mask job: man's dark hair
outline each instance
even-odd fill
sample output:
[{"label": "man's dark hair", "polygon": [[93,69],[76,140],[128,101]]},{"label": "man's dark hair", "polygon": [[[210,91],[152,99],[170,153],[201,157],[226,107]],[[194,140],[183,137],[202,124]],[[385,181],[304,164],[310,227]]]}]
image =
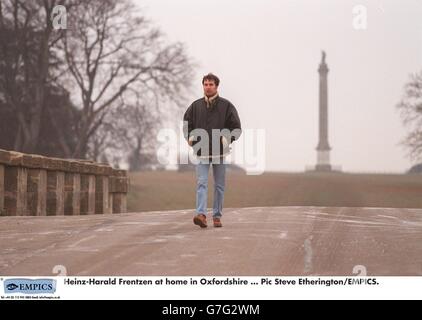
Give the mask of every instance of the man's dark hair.
[{"label": "man's dark hair", "polygon": [[205,80],[212,81],[214,81],[215,85],[218,87],[220,82],[219,78],[215,75],[211,73],[209,73],[203,77],[202,84],[204,84]]}]

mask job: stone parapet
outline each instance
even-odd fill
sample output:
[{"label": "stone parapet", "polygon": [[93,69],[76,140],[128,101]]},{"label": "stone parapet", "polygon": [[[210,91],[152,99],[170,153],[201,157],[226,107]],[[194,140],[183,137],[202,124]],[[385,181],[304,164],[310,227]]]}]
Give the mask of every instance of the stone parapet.
[{"label": "stone parapet", "polygon": [[0,215],[11,216],[15,215],[20,216],[72,215],[95,214],[123,213],[127,211],[127,195],[129,187],[129,179],[126,171],[114,169],[107,164],[102,164],[87,160],[67,159],[54,158],[5,150],[0,149]]}]

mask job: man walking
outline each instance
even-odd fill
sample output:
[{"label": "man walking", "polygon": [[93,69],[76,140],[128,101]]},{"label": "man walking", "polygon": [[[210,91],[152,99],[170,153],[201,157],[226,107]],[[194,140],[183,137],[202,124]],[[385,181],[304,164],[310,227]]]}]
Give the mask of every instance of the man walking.
[{"label": "man walking", "polygon": [[220,81],[216,75],[209,73],[203,77],[202,83],[204,92],[204,97],[197,100],[192,103],[184,114],[184,135],[190,146],[192,146],[195,154],[198,158],[199,162],[196,166],[196,178],[197,182],[196,201],[196,212],[193,220],[194,224],[203,228],[207,227],[206,215],[207,211],[208,175],[210,165],[212,165],[214,181],[213,218],[213,223],[214,227],[223,227],[221,222],[225,185],[225,177],[226,165],[223,158],[230,152],[230,144],[239,138],[241,134],[241,123],[236,109],[230,101],[219,96],[218,92],[218,88]]}]

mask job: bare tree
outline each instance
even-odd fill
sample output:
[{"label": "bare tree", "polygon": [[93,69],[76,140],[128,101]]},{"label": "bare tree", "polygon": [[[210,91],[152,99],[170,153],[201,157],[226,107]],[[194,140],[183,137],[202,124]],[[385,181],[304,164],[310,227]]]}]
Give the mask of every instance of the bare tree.
[{"label": "bare tree", "polygon": [[14,143],[15,149],[26,152],[33,152],[37,150],[41,129],[41,122],[46,102],[46,88],[54,77],[52,65],[54,61],[53,49],[62,35],[61,31],[54,30],[50,18],[54,6],[65,3],[65,1],[53,0],[37,0],[33,1],[13,0],[0,0],[0,22],[1,38],[0,53],[2,62],[1,67],[4,77],[0,84],[0,88],[4,95],[7,106],[13,109],[17,117],[18,125]]},{"label": "bare tree", "polygon": [[[113,109],[114,122],[132,109],[139,107],[138,113],[141,115],[145,110],[142,105],[138,107],[129,101],[130,108],[122,104],[122,100],[128,100],[127,96],[131,89],[145,95],[149,93],[180,99],[182,90],[189,85],[192,75],[192,67],[186,54],[183,45],[177,43],[166,45],[163,36],[158,29],[153,28],[150,22],[139,14],[135,6],[128,0],[93,0],[84,2],[68,12],[68,27],[62,42],[62,47],[70,77],[69,80],[76,84],[82,109],[82,116],[77,129],[78,143],[71,156],[81,158],[86,157],[88,153],[97,156],[101,153],[101,144],[111,140],[95,134],[102,127],[103,136],[106,128],[106,118]],[[95,149],[90,151],[90,146]]]},{"label": "bare tree", "polygon": [[[86,0],[0,0],[0,115],[7,126],[0,129],[8,134],[7,140],[13,140],[13,149],[26,152],[36,152],[58,156],[101,159],[112,158],[116,164],[130,152],[133,160],[151,152],[154,147],[154,131],[171,112],[171,106],[181,106],[192,77],[193,65],[187,56],[181,43],[168,44],[161,32],[139,13],[129,0]],[[51,13],[55,5],[66,5],[68,16],[67,30],[54,30],[51,23]]]},{"label": "bare tree", "polygon": [[412,160],[421,161],[422,159],[422,70],[421,72],[410,75],[410,81],[405,85],[403,97],[396,107],[399,109],[403,124],[409,128],[409,133],[401,143],[409,150],[408,155]]},{"label": "bare tree", "polygon": [[139,170],[150,164],[157,162],[155,155],[156,147],[156,135],[165,118],[160,112],[159,101],[156,100],[155,95],[149,94],[143,94],[131,89],[127,90],[133,94],[130,96],[126,93],[127,101],[121,96],[119,103],[111,107],[104,120],[103,126],[99,128],[90,141],[89,156],[94,159],[102,158],[110,159],[117,154],[120,154],[119,161],[128,163],[130,170]]}]

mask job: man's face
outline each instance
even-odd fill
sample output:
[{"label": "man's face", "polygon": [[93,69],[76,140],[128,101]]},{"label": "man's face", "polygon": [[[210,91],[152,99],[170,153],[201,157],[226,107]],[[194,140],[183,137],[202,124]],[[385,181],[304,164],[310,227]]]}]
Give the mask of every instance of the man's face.
[{"label": "man's face", "polygon": [[204,90],[204,94],[209,97],[214,96],[217,92],[217,88],[218,88],[215,84],[215,82],[211,80],[212,81],[205,79],[203,85]]}]

